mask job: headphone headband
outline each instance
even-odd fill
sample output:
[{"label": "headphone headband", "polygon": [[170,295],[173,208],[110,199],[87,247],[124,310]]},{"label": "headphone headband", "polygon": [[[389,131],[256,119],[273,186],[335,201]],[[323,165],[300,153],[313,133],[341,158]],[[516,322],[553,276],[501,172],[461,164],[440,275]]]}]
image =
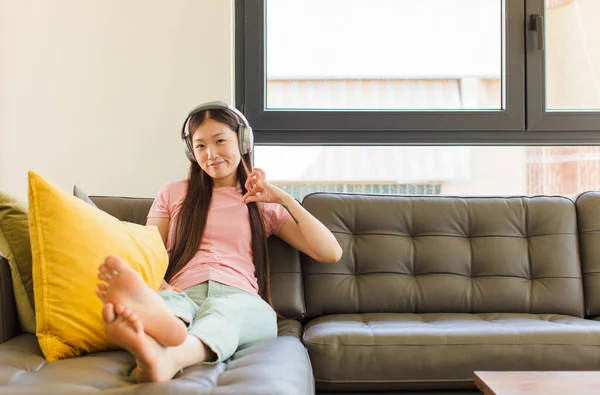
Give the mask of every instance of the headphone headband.
[{"label": "headphone headband", "polygon": [[183,124],[181,132],[181,138],[184,144],[184,149],[189,160],[194,162],[196,161],[193,152],[191,137],[189,131],[186,127],[190,118],[194,115],[200,112],[213,109],[218,109],[229,110],[236,114],[241,119],[242,123],[237,128],[240,151],[242,155],[251,152],[253,148],[253,133],[249,123],[241,111],[229,104],[221,101],[213,101],[201,104],[196,107],[189,112]]}]

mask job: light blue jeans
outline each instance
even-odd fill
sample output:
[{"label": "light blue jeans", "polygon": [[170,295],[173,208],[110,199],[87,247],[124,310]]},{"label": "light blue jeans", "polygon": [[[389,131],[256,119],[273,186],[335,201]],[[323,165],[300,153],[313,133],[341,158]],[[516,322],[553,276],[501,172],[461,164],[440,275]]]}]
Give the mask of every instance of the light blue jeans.
[{"label": "light blue jeans", "polygon": [[205,363],[216,363],[226,360],[232,356],[239,347],[248,345],[256,341],[277,336],[277,320],[275,310],[259,296],[251,294],[236,288],[213,281],[207,281],[184,290],[184,294],[173,291],[162,291],[158,292],[174,315],[186,323],[188,327],[188,333],[197,337],[217,355],[217,359]]}]

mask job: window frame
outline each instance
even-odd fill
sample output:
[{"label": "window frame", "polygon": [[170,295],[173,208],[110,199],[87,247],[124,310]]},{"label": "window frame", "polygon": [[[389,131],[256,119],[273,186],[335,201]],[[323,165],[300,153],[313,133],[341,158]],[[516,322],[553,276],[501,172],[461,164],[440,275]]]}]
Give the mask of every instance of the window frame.
[{"label": "window frame", "polygon": [[505,65],[504,79],[506,110],[390,111],[318,111],[266,109],[265,42],[265,0],[235,0],[235,52],[235,88],[236,106],[244,112],[254,130],[255,144],[268,145],[374,145],[387,144],[410,145],[530,145],[534,144],[563,145],[600,144],[600,114],[542,112],[535,105],[543,99],[543,81],[542,54],[533,46],[528,17],[533,12],[543,12],[544,0],[504,0],[505,44],[503,41]]},{"label": "window frame", "polygon": [[[532,132],[549,131],[596,131],[600,131],[600,111],[546,111],[546,82],[545,51],[538,49],[538,34],[532,30],[531,16],[536,14],[545,17],[545,6],[543,0],[527,0],[525,13],[527,27],[526,36],[527,58],[526,62],[527,88],[527,130]],[[598,136],[594,140],[600,140]]]}]

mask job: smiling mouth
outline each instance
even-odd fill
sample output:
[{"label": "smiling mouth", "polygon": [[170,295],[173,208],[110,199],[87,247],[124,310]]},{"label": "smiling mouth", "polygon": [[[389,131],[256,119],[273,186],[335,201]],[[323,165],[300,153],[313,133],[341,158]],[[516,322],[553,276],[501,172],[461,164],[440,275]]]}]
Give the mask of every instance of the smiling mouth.
[{"label": "smiling mouth", "polygon": [[211,167],[215,167],[220,165],[224,163],[224,161],[221,162],[209,165]]}]

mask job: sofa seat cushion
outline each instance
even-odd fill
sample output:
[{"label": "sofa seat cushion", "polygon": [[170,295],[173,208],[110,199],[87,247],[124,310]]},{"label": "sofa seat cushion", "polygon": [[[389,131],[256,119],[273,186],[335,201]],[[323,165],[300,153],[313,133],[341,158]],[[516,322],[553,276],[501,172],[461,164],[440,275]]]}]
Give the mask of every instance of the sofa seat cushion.
[{"label": "sofa seat cushion", "polygon": [[196,365],[185,369],[181,375],[170,381],[161,383],[139,384],[132,383],[127,375],[134,363],[133,358],[125,351],[112,351],[98,352],[48,363],[44,358],[34,334],[22,334],[0,346],[0,392],[10,394],[42,394],[51,393],[64,395],[79,394],[106,394],[117,395],[136,394],[153,395],[176,394],[180,395],[195,394],[295,394],[302,395],[314,393],[314,382],[310,363],[306,350],[297,337],[291,336],[284,336],[260,342],[239,351],[227,362],[214,365]]},{"label": "sofa seat cushion", "polygon": [[379,313],[333,315],[316,318],[306,324],[303,339],[309,353],[315,374],[317,389],[345,389],[350,382],[355,389],[359,383],[363,389],[406,389],[408,384],[413,388],[431,388],[434,383],[456,384],[464,383],[463,388],[472,388],[474,370],[600,370],[600,322],[562,315],[500,314],[406,314]]}]

